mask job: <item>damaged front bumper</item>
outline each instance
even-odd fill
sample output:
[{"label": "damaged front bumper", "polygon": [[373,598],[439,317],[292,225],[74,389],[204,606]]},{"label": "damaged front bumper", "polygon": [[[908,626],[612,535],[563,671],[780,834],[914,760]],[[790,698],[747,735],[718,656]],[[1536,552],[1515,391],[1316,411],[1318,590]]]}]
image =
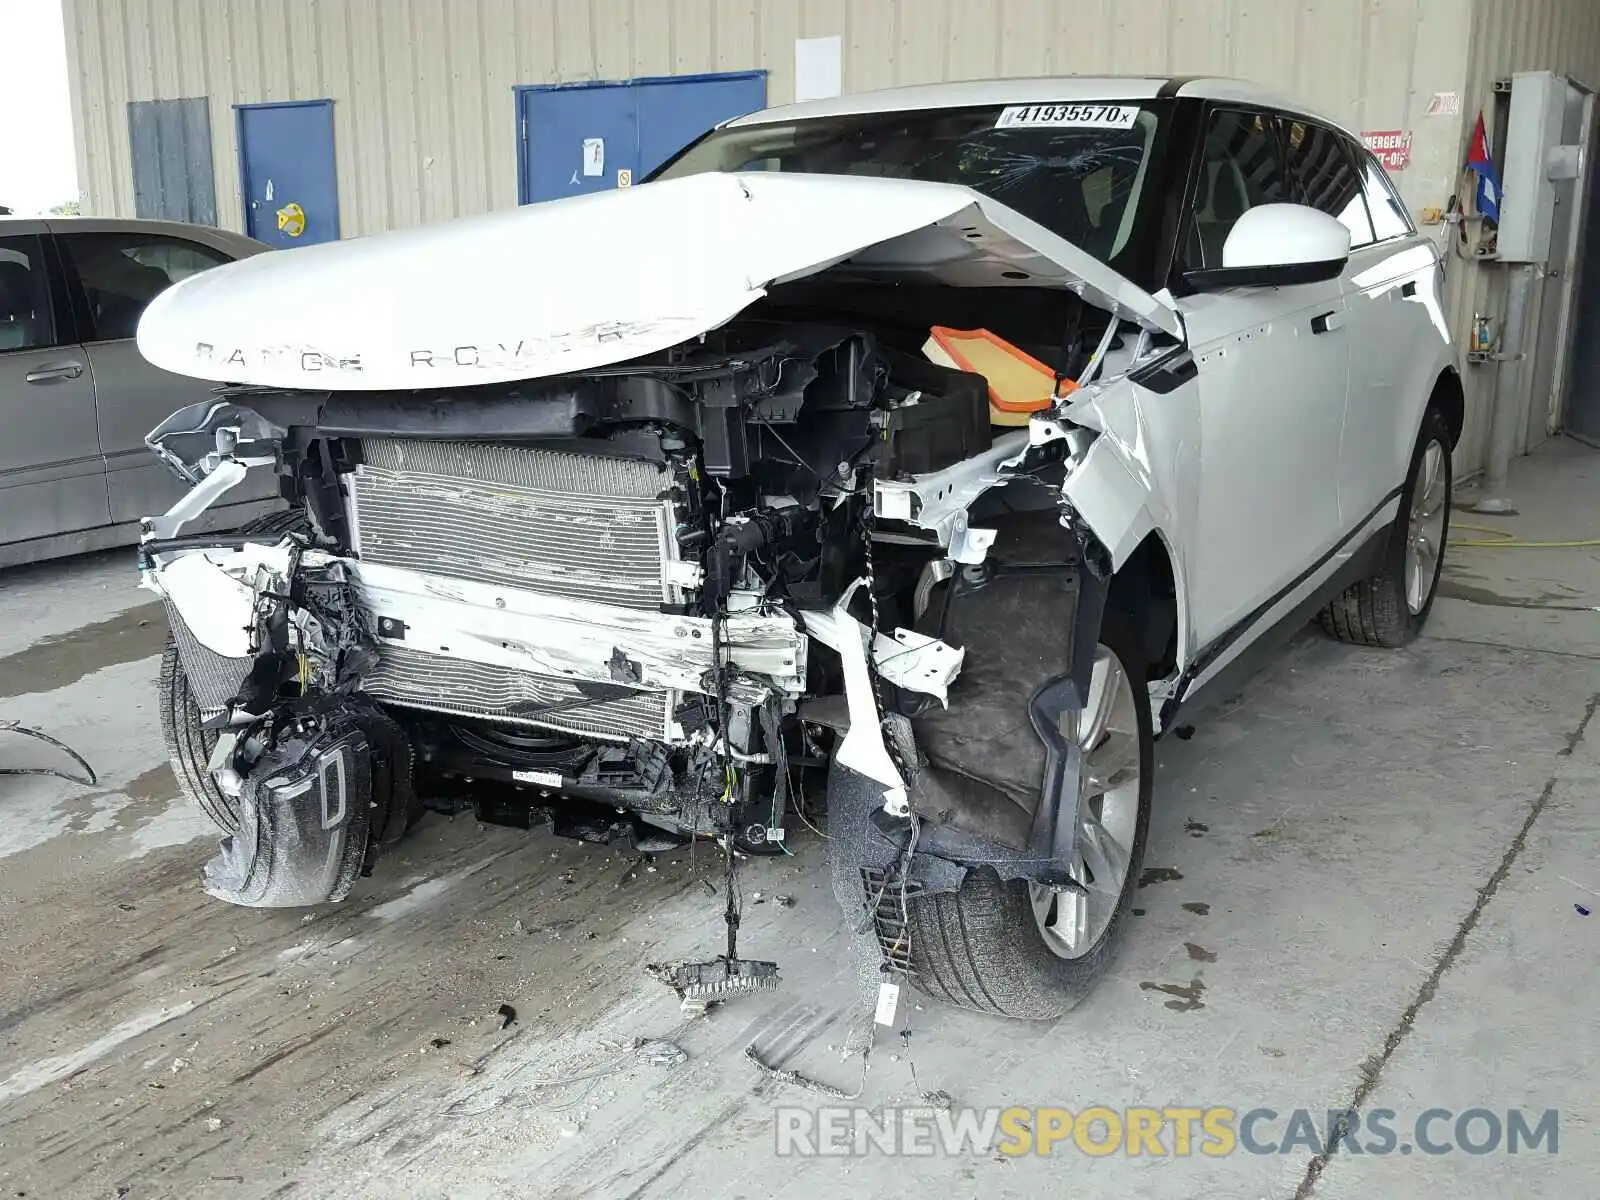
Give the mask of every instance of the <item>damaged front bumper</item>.
[{"label": "damaged front bumper", "polygon": [[[927,562],[904,626],[875,633],[863,619],[872,570],[825,603],[776,603],[737,574],[715,619],[674,601],[711,569],[677,558],[669,457],[662,490],[629,493],[638,521],[594,533],[623,540],[659,521],[663,603],[651,607],[519,587],[515,571],[464,577],[472,567],[450,541],[448,525],[418,532],[379,503],[477,504],[488,533],[529,504],[483,475],[441,476],[439,453],[387,448],[388,460],[332,466],[338,481],[305,499],[312,520],[306,533],[185,537],[184,527],[257,466],[305,474],[304,450],[285,429],[243,405],[223,400],[177,413],[150,437],[153,447],[196,486],[166,514],[148,520],[141,550],[143,585],[165,598],[205,723],[222,734],[211,775],[240,808],[242,826],[208,874],[208,887],[242,904],[310,903],[339,897],[382,838],[371,829],[370,812],[392,810],[398,752],[387,712],[493,722],[584,739],[583,756],[462,768],[458,774],[536,789],[539,796],[597,801],[688,833],[726,830],[730,803],[771,811],[749,826],[752,840],[780,839],[787,775],[778,725],[807,715],[816,645],[837,654],[843,705],[837,763],[872,782],[885,829],[919,822],[919,851],[959,870],[981,861],[1033,880],[1065,883],[1080,766],[1070,726],[1085,697],[1112,556],[1067,497],[1092,479],[1099,436],[1076,427],[1058,437],[1064,408],[941,470],[874,477],[864,504],[882,546],[909,546]],[[1028,518],[980,516],[979,500],[999,488],[1033,501]],[[260,856],[278,842],[296,847],[291,877],[263,885]],[[776,794],[770,805],[748,789],[755,771]],[[400,561],[462,564],[461,574],[395,564]],[[783,537],[782,508],[764,518]],[[363,535],[390,555],[361,552]]]},{"label": "damaged front bumper", "polygon": [[[190,686],[206,726],[219,734],[209,773],[239,813],[239,827],[206,870],[206,887],[217,897],[252,906],[297,906],[339,900],[374,856],[385,823],[372,817],[405,806],[395,798],[410,751],[383,706],[397,703],[431,715],[472,715],[475,696],[397,694],[388,663],[401,654],[463,671],[560,681],[560,696],[533,691],[504,705],[508,717],[533,729],[576,730],[616,744],[586,759],[468,772],[564,798],[646,813],[683,804],[681,755],[714,756],[781,769],[770,753],[777,732],[769,714],[793,713],[805,694],[811,640],[835,648],[858,683],[870,673],[941,702],[962,667],[962,652],[911,629],[897,629],[875,638],[868,667],[867,628],[846,611],[856,588],[828,610],[771,608],[736,591],[722,619],[609,605],[389,566],[323,548],[309,531],[185,536],[184,527],[244,476],[245,465],[223,452],[197,472],[201,481],[167,513],[148,521],[141,549],[142,585],[165,599]],[[665,719],[620,736],[585,726],[586,716],[658,696]],[[849,740],[852,762],[856,745],[878,743],[877,770],[887,793],[898,778],[871,720],[861,718]],[[781,803],[751,829],[752,839],[781,838]],[[725,704],[733,722],[724,735],[706,718]],[[869,691],[851,688],[855,706],[873,702]]]}]

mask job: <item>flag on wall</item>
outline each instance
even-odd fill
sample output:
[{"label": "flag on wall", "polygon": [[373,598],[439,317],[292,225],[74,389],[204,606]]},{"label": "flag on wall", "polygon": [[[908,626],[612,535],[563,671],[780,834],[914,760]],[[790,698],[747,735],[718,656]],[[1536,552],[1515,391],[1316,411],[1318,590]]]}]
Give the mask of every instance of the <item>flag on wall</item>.
[{"label": "flag on wall", "polygon": [[1489,150],[1483,116],[1480,110],[1468,154],[1467,168],[1476,174],[1478,180],[1475,201],[1477,212],[1498,226],[1500,218],[1501,183]]}]

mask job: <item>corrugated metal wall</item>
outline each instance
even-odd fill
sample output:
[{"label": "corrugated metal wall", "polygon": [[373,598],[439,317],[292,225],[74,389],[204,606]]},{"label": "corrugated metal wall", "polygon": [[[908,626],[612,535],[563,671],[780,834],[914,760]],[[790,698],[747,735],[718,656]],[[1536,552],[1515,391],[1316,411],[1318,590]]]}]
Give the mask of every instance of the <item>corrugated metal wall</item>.
[{"label": "corrugated metal wall", "polygon": [[[1469,65],[1464,93],[1464,121],[1458,161],[1463,161],[1472,123],[1481,108],[1491,126],[1494,120],[1493,82],[1522,71],[1548,70],[1568,77],[1591,90],[1600,90],[1600,0],[1478,0],[1473,15]],[[1451,305],[1458,343],[1465,346],[1474,312],[1482,312],[1498,318],[1504,313],[1505,273],[1499,266],[1462,265],[1451,279]],[[1487,449],[1492,395],[1498,371],[1515,367],[1480,366],[1467,368],[1467,425],[1457,457],[1458,464],[1474,466],[1482,462]],[[1529,314],[1529,331],[1538,330],[1541,315],[1537,307]],[[1523,396],[1523,402],[1547,408],[1547,398]],[[1525,388],[1530,381],[1531,371],[1522,373]]]},{"label": "corrugated metal wall", "polygon": [[[516,135],[511,88],[517,84],[765,68],[773,104],[792,98],[795,38],[838,34],[843,38],[845,88],[850,91],[945,79],[1055,73],[1161,72],[1235,74],[1296,91],[1357,128],[1410,128],[1430,92],[1459,86],[1466,63],[1466,0],[452,0],[65,0],[87,211],[133,213],[132,177],[126,101],[210,96],[220,223],[241,229],[233,104],[332,97],[335,103],[342,228],[349,236],[515,204]],[[1453,133],[1418,144],[1413,179],[1454,156]]]},{"label": "corrugated metal wall", "polygon": [[1488,109],[1493,81],[1520,71],[1549,70],[1568,76],[1591,89],[1600,89],[1600,0],[1478,0],[1474,12],[1466,97],[1474,114],[1479,106]]}]

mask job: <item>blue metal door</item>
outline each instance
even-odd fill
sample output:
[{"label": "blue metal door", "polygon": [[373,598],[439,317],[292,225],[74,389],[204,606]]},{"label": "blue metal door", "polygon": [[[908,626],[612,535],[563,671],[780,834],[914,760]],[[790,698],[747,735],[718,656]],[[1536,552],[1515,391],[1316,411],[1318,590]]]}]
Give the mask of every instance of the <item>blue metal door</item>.
[{"label": "blue metal door", "polygon": [[335,240],[339,237],[338,192],[335,167],[333,109],[331,100],[236,106],[241,185],[247,234],[273,246],[288,247]]},{"label": "blue metal door", "polygon": [[520,200],[525,203],[554,199],[631,184],[636,178],[638,150],[636,111],[630,88],[612,85],[578,85],[562,87],[521,89],[518,94],[522,135]]},{"label": "blue metal door", "polygon": [[517,88],[519,131],[519,199],[524,204],[633,184],[719,122],[765,107],[766,79],[764,71],[714,75],[648,78],[619,82]]},{"label": "blue metal door", "polygon": [[766,107],[766,76],[761,72],[728,75],[640,81],[635,89],[639,115],[639,172],[648,176],[676,153],[721,122]]}]

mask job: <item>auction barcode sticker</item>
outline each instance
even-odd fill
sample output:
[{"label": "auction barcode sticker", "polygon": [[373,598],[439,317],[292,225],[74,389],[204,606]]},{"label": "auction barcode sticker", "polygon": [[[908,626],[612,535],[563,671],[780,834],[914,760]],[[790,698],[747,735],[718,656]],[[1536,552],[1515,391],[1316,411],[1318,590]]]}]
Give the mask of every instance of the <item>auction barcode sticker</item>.
[{"label": "auction barcode sticker", "polygon": [[899,985],[884,981],[880,986],[874,1016],[875,1023],[879,1025],[893,1026],[900,993]]},{"label": "auction barcode sticker", "polygon": [[1006,107],[1001,113],[994,128],[1001,129],[1039,127],[1062,128],[1125,129],[1133,126],[1139,114],[1138,107],[1092,103],[1071,103],[1067,104],[1038,104]]}]

